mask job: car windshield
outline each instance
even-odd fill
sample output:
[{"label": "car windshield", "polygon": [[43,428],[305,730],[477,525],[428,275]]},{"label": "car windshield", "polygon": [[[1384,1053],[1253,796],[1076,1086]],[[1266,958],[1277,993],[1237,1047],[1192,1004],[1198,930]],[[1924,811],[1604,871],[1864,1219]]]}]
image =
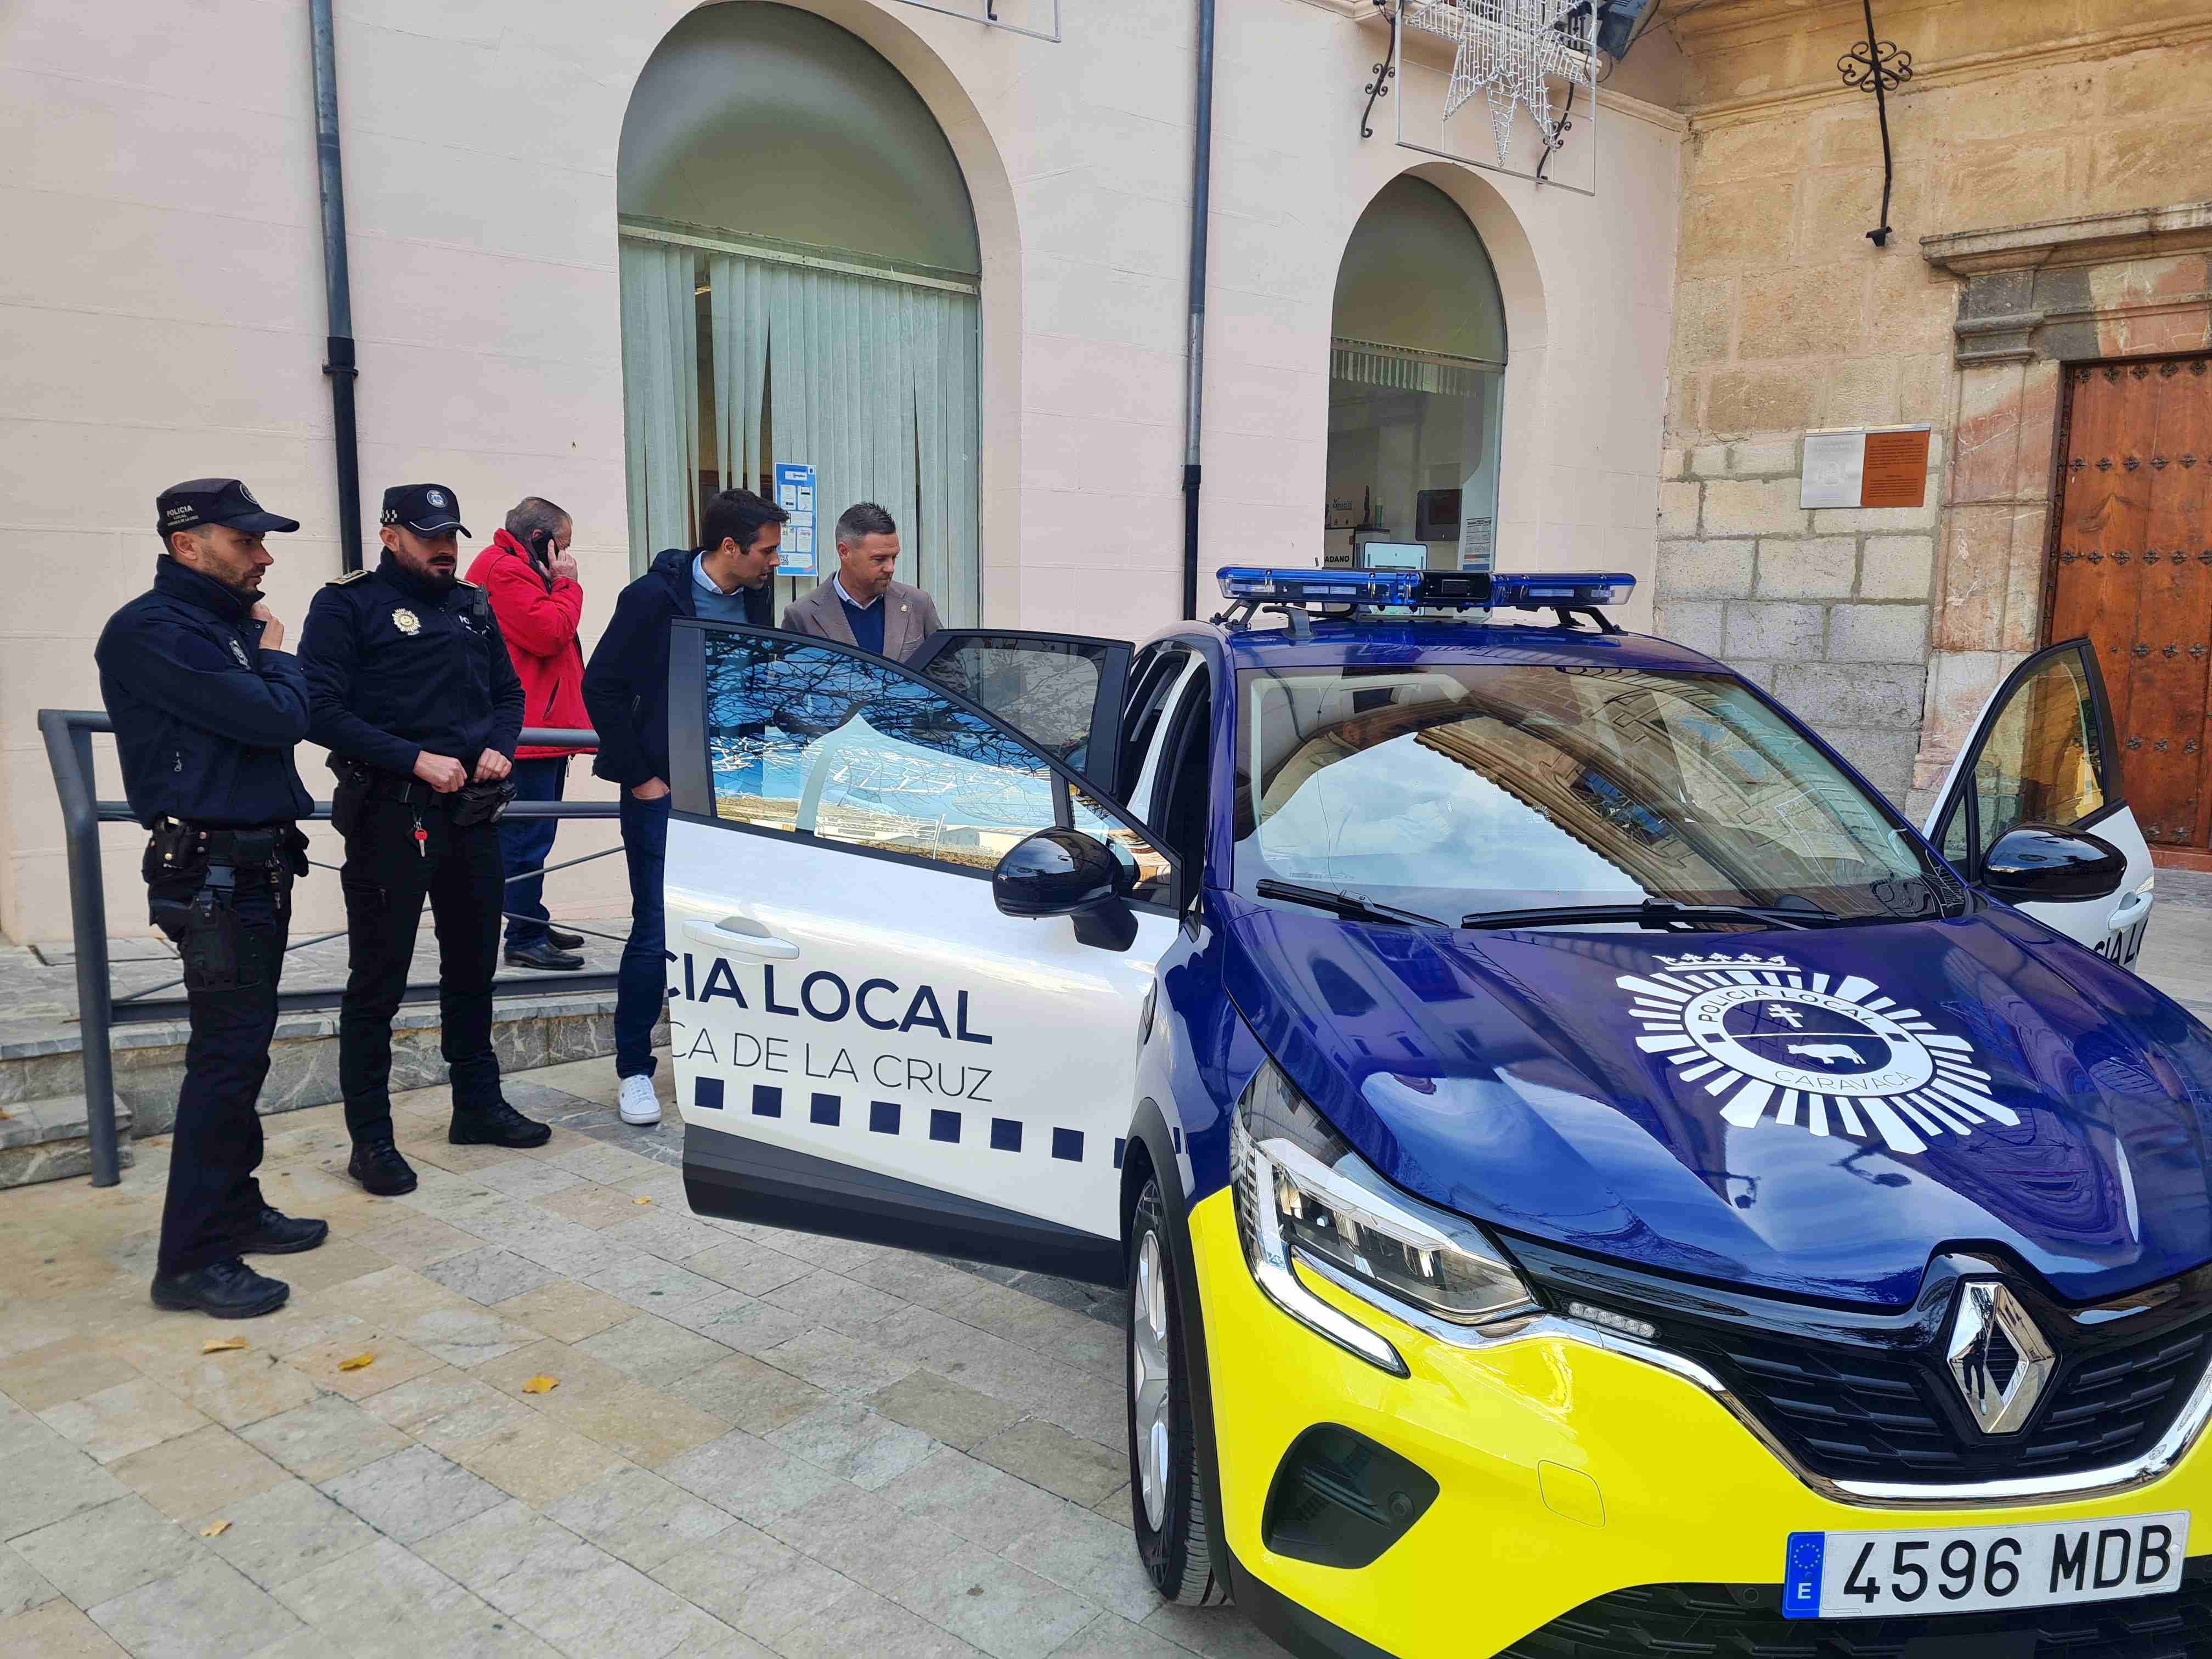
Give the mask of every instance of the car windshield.
[{"label": "car windshield", "polygon": [[1427,665],[1244,671],[1240,678],[1235,884],[1246,895],[1292,898],[1285,885],[1389,906],[1455,925],[1481,914],[1574,907],[1753,906],[1859,920],[1939,915],[1955,888],[1912,834],[1793,726],[1732,676],[1523,664]]}]

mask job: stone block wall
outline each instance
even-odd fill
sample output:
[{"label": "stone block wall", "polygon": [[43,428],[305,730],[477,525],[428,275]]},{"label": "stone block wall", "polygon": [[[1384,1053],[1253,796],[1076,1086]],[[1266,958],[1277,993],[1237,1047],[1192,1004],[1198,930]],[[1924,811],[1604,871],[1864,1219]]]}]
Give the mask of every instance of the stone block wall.
[{"label": "stone block wall", "polygon": [[1925,693],[1942,444],[1932,443],[1927,506],[1917,509],[1800,509],[1800,442],[1795,439],[1714,443],[1664,452],[1656,562],[1656,632],[1721,659],[1776,696],[1901,806],[1911,795]]},{"label": "stone block wall", "polygon": [[[2041,637],[2040,603],[2061,363],[2212,345],[2203,139],[2212,132],[2212,6],[2204,0],[1892,0],[1875,9],[1879,34],[1911,53],[1915,76],[1887,100],[1895,175],[1884,246],[1866,234],[1882,222],[1882,143],[1872,99],[1839,84],[1837,58],[1865,37],[1863,9],[1843,0],[1705,0],[1665,21],[1688,74],[1675,306],[1654,595],[1659,629],[1711,651],[1769,685],[1916,817],[1926,807],[1990,690]],[[1923,510],[1799,513],[1796,458],[1807,428],[1929,423],[1940,462]]]}]

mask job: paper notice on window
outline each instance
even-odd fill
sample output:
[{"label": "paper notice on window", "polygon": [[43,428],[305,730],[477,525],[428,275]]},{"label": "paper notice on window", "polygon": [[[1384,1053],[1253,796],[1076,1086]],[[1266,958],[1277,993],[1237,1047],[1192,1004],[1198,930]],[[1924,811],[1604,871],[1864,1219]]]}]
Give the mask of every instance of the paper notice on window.
[{"label": "paper notice on window", "polygon": [[1465,519],[1461,544],[1461,568],[1479,570],[1490,568],[1493,556],[1494,535],[1494,521],[1489,517]]}]

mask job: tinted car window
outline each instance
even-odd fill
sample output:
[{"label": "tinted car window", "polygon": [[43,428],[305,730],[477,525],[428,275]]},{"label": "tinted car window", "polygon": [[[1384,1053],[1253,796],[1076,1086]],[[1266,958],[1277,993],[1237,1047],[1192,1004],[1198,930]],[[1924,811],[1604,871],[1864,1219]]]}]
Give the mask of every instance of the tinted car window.
[{"label": "tinted car window", "polygon": [[[1025,836],[1054,825],[1063,781],[1029,746],[894,665],[788,636],[768,637],[715,631],[705,641],[706,728],[714,817],[754,830],[810,835],[823,842],[986,873]],[[1141,872],[1139,898],[1169,902],[1170,864],[1144,836],[1078,793],[1071,806],[1073,827],[1127,848]]]},{"label": "tinted car window", "polygon": [[2027,822],[2070,827],[2103,810],[2107,799],[2100,732],[2091,687],[2078,653],[2057,654],[2014,690],[1992,724],[1973,770],[1981,853],[1984,854],[2008,830]]},{"label": "tinted car window", "polygon": [[1099,688],[1109,648],[1074,641],[994,642],[988,636],[963,642],[939,654],[922,671],[925,678],[992,712],[1048,753],[1080,770],[1084,766]]}]

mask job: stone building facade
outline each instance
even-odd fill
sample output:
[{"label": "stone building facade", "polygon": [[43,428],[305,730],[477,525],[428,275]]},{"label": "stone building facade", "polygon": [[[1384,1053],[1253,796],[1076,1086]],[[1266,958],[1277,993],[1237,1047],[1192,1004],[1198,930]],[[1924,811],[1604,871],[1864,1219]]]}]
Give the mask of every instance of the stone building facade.
[{"label": "stone building facade", "polygon": [[[1919,809],[1940,785],[1982,704],[2008,669],[2045,640],[2062,364],[2204,350],[2209,321],[2202,200],[2212,192],[2212,6],[2172,0],[1878,0],[1876,33],[1911,53],[1913,78],[1887,100],[1896,174],[1886,247],[1866,236],[1881,222],[1883,156],[1873,97],[1843,85],[1837,62],[1866,35],[1857,0],[1694,0],[1660,14],[1686,76],[1681,231],[1656,556],[1658,627],[1740,664],[1812,720],[1887,792]],[[1810,429],[1914,423],[1934,428],[1926,507],[1799,511],[1803,434]]]}]

